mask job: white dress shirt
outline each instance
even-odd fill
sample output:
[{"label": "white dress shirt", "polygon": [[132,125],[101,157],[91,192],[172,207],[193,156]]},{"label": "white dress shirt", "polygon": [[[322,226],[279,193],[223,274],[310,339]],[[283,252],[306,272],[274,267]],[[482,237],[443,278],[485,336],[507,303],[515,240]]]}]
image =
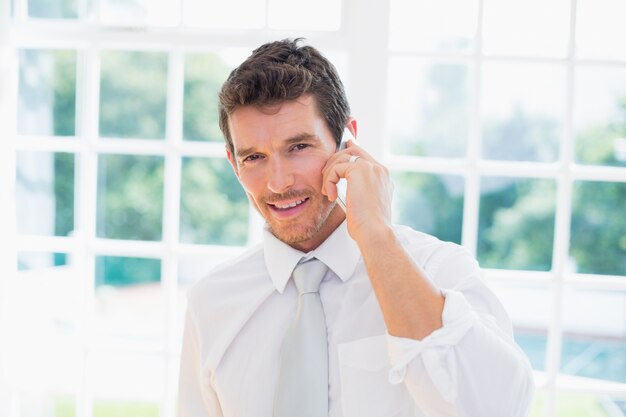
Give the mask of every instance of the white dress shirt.
[{"label": "white dress shirt", "polygon": [[179,388],[179,417],[271,417],[281,344],[294,316],[297,302],[297,290],[289,275],[303,256],[317,258],[330,267],[319,289],[328,331],[329,365],[329,417],[523,417],[529,408],[533,391],[532,373],[528,360],[513,340],[511,324],[502,305],[481,280],[478,264],[463,248],[402,226],[395,227],[395,231],[403,246],[445,296],[442,327],[420,341],[389,336],[357,245],[350,237],[345,220],[325,242],[312,252],[305,254],[281,242],[266,230],[263,243],[253,247],[237,258],[216,268],[190,290],[181,361]]}]

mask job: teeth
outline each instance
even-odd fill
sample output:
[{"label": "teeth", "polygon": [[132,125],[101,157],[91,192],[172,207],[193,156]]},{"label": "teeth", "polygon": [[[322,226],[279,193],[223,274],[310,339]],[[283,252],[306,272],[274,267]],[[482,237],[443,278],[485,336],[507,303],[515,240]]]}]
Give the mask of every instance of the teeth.
[{"label": "teeth", "polygon": [[302,203],[305,200],[299,200],[297,201],[296,201],[287,205],[282,206],[277,204],[275,206],[280,209],[285,209],[294,207]]}]

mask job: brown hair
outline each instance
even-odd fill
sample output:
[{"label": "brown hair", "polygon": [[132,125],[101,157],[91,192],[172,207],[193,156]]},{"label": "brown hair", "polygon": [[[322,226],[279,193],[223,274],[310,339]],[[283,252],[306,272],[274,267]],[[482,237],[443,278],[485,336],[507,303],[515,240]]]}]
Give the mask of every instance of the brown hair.
[{"label": "brown hair", "polygon": [[223,85],[219,95],[219,123],[230,151],[235,152],[228,124],[228,118],[238,107],[250,105],[262,107],[296,99],[305,94],[310,94],[314,97],[319,111],[326,122],[338,145],[350,113],[350,109],[343,85],[334,66],[314,47],[297,45],[303,38],[297,38],[266,43],[258,48],[237,68],[233,70]]}]

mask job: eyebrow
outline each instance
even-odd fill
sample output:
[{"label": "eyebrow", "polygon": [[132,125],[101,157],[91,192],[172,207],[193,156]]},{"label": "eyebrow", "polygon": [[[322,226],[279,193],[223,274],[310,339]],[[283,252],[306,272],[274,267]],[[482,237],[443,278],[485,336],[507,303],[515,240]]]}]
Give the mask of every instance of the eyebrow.
[{"label": "eyebrow", "polygon": [[[284,141],[284,145],[288,146],[295,143],[308,142],[319,141],[318,136],[310,133],[303,132],[289,138]],[[247,147],[245,148],[236,149],[235,152],[238,159],[244,158],[248,156],[257,152],[257,147]]]}]

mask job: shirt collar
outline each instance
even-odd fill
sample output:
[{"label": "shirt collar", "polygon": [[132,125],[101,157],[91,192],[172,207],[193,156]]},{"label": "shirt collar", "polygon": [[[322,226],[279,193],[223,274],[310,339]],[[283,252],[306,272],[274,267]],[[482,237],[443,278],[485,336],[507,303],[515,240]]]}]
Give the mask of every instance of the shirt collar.
[{"label": "shirt collar", "polygon": [[308,253],[302,252],[281,241],[271,233],[266,225],[264,231],[263,245],[266,266],[271,279],[278,292],[282,294],[294,268],[302,258],[316,258],[323,262],[344,282],[350,279],[360,258],[360,252],[356,243],[350,236],[347,230],[347,224],[345,219],[320,246]]}]

